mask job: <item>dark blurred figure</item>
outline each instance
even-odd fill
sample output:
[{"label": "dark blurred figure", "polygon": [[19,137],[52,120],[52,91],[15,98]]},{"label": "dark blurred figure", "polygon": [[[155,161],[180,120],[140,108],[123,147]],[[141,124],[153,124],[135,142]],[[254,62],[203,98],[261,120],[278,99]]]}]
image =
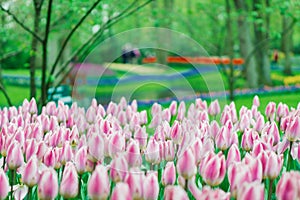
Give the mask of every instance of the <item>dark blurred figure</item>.
[{"label": "dark blurred figure", "polygon": [[273,55],[273,63],[276,64],[278,63],[279,53],[278,55],[278,51],[279,50],[275,49]]}]

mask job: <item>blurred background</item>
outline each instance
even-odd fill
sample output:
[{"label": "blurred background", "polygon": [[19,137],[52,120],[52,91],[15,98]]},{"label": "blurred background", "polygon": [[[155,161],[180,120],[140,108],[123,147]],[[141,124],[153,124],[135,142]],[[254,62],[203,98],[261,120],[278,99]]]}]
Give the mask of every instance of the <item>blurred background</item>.
[{"label": "blurred background", "polygon": [[62,1],[42,0],[0,0],[0,106],[20,105],[24,98],[36,98],[41,106],[50,100],[67,102],[78,101],[84,105],[95,97],[99,103],[106,104],[111,100],[117,101],[124,95],[130,100],[136,99],[146,103],[157,101],[166,102],[171,100],[192,99],[198,96],[209,99],[222,97],[231,100],[248,99],[247,95],[261,94],[269,98],[295,102],[300,93],[298,85],[300,81],[300,2],[296,0],[169,0],[91,0],[87,1],[79,0]]}]

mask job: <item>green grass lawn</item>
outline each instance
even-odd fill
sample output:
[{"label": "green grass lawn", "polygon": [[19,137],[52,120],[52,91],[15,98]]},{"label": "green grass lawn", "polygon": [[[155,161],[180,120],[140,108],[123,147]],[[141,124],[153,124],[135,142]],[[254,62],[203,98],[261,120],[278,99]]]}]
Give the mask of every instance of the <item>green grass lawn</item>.
[{"label": "green grass lawn", "polygon": [[[78,89],[80,96],[90,96],[89,93],[103,100],[102,102],[109,102],[113,95],[117,100],[122,96],[131,97],[131,99],[145,100],[166,98],[171,96],[183,97],[186,95],[205,93],[213,91],[228,90],[227,78],[221,73],[212,72],[210,73],[206,73],[202,75],[198,74],[186,78],[184,77],[170,81],[166,79],[124,83],[115,85],[105,86],[80,86]],[[261,100],[262,106],[271,100],[277,103],[281,100],[291,106],[296,106],[299,100],[300,94],[299,92],[292,94],[288,93],[282,94],[262,95]],[[23,99],[29,97],[29,90],[28,86],[22,86],[5,84],[8,93],[14,105],[20,105],[23,101]],[[236,103],[239,109],[241,105],[250,106],[252,102],[252,96],[243,96],[241,97],[236,97]],[[4,70],[3,74],[13,74],[28,75],[28,70],[19,70]],[[243,88],[245,84],[245,80],[241,78],[236,80],[235,85],[236,88]],[[0,107],[7,106],[7,103],[2,93],[0,93]],[[271,73],[273,77],[282,77],[281,73],[276,71]],[[276,80],[277,85],[282,85],[282,80]],[[178,71],[180,67],[175,66],[173,70]],[[38,69],[37,76],[42,72]],[[121,77],[123,72],[118,72]],[[39,88],[36,92],[40,93]],[[168,69],[169,73],[170,69]]]}]

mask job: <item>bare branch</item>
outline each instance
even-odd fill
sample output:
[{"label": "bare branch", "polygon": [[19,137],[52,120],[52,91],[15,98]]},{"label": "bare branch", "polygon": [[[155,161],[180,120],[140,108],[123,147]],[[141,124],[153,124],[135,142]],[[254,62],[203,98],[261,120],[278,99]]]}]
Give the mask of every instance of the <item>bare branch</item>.
[{"label": "bare branch", "polygon": [[0,82],[0,89],[4,95],[6,99],[9,106],[12,106],[12,104],[11,100],[4,87]]},{"label": "bare branch", "polygon": [[23,49],[19,50],[11,52],[10,52],[6,54],[0,58],[0,62],[1,62],[12,57],[17,55],[21,53]]},{"label": "bare branch", "polygon": [[22,22],[12,13],[9,10],[5,9],[0,3],[0,9],[4,12],[6,13],[13,18],[14,21],[18,24],[26,31],[36,38],[39,42],[42,42],[43,41],[42,38],[30,29]]},{"label": "bare branch", "polygon": [[85,14],[79,21],[75,26],[70,32],[64,41],[60,50],[57,57],[56,58],[54,64],[52,66],[52,70],[51,68],[50,75],[52,75],[53,74],[60,59],[65,49],[65,48],[72,36],[75,32],[80,26],[89,15],[94,9],[101,1],[102,0],[97,0]]},{"label": "bare branch", "polygon": [[[83,52],[88,51],[85,49],[89,49],[89,48],[97,39],[101,37],[104,31],[105,30],[113,25],[122,19],[132,14],[148,4],[155,0],[148,0],[142,4],[133,9],[132,10],[133,7],[137,1],[135,1],[132,3],[119,14],[114,17],[110,18],[107,22],[103,24],[96,34],[95,34],[88,39],[82,46],[73,53],[69,60],[64,63],[61,68],[54,76],[54,77],[58,77],[63,73],[65,72],[65,73],[62,78],[58,82],[55,87],[56,87],[62,83],[63,81],[71,71],[73,67],[74,66],[71,67],[66,71],[65,70],[75,57]],[[50,85],[50,79],[48,79],[48,85]]]}]

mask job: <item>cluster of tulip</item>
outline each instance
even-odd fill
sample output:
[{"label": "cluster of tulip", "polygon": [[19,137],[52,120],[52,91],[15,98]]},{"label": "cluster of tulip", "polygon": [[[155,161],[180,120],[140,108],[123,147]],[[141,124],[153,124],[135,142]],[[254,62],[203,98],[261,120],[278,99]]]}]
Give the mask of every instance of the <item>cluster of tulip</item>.
[{"label": "cluster of tulip", "polygon": [[21,106],[0,109],[0,149],[1,153],[0,170],[0,199],[38,199],[75,199],[148,199],[246,199],[273,199],[288,200],[300,198],[300,174],[299,170],[300,148],[300,108],[289,108],[286,104],[269,102],[265,110],[265,116],[261,112],[259,98],[255,95],[251,109],[243,106],[238,113],[233,102],[221,109],[217,100],[207,105],[206,101],[197,98],[187,109],[185,103],[172,101],[168,108],[163,108],[160,104],[154,103],[149,111],[139,111],[136,100],[129,105],[123,97],[119,103],[110,102],[106,109],[94,100],[86,111],[74,102],[70,108],[59,101],[58,105],[52,102],[44,106],[39,115],[35,100],[25,100]]}]

